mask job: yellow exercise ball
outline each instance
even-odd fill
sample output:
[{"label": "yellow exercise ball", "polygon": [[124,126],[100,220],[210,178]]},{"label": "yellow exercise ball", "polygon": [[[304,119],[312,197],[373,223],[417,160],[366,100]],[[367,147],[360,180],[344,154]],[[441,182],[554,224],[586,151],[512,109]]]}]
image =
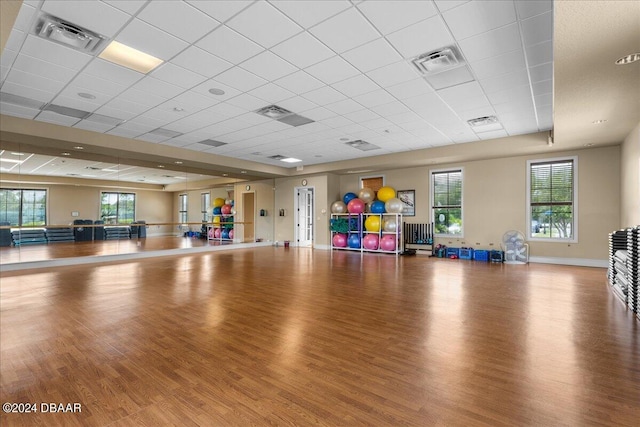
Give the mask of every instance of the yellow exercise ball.
[{"label": "yellow exercise ball", "polygon": [[381,224],[380,217],[377,215],[371,215],[373,216],[368,216],[368,217],[365,221],[365,229],[370,232],[379,232],[380,230]]},{"label": "yellow exercise ball", "polygon": [[383,201],[381,202],[386,202],[391,199],[396,197],[396,192],[393,188],[385,186],[386,187],[381,187],[378,191],[377,196],[378,200]]},{"label": "yellow exercise ball", "polygon": [[213,203],[213,207],[220,207],[224,205],[225,203],[225,199],[221,198],[215,198]]},{"label": "yellow exercise ball", "polygon": [[215,224],[220,224],[220,216],[214,216],[212,221],[214,225]]},{"label": "yellow exercise ball", "polygon": [[365,187],[364,187],[359,191],[358,196],[358,198],[362,200],[367,204],[373,201],[375,197],[375,193],[372,189]]}]

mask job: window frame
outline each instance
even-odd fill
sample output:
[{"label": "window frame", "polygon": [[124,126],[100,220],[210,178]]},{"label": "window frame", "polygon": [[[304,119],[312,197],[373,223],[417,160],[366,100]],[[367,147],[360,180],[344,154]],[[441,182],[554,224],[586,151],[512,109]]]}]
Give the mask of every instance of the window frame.
[{"label": "window frame", "polygon": [[209,219],[209,208],[211,205],[211,193],[210,191],[208,192],[201,192],[201,205],[202,221],[206,223]]},{"label": "window frame", "polygon": [[[578,156],[566,156],[561,157],[534,159],[527,160],[526,173],[526,235],[528,240],[539,242],[568,243],[578,243],[578,205]],[[572,190],[572,237],[568,238],[552,237],[537,237],[532,235],[531,230],[531,166],[538,164],[546,164],[566,162],[572,161],[572,173],[573,177]]]},{"label": "window frame", "polygon": [[[435,237],[446,238],[454,238],[459,239],[464,238],[465,229],[464,206],[464,167],[448,167],[450,168],[434,169],[429,170],[429,178],[430,182],[429,191],[430,196],[429,199],[430,217],[433,229],[433,233]],[[438,233],[436,232],[435,209],[436,209],[435,202],[435,175],[445,173],[449,173],[452,172],[460,172],[461,176],[461,183],[460,206],[461,215],[460,216],[462,224],[460,234]]]},{"label": "window frame", "polygon": [[[111,191],[101,190],[100,194],[99,205],[98,217],[103,221],[105,225],[128,225],[136,221],[137,199],[137,193],[133,192]],[[116,214],[115,223],[111,223],[104,220],[102,213],[103,198],[105,194],[113,194],[117,195]],[[133,195],[133,216],[131,222],[119,222],[120,218],[120,195]]]},{"label": "window frame", "polygon": [[[11,227],[15,227],[20,228],[25,227],[32,228],[45,227],[48,225],[49,211],[49,188],[18,188],[2,187],[0,190],[11,191],[19,191],[20,193],[19,199],[18,216],[18,225],[11,225]],[[24,191],[39,191],[44,192],[45,201],[44,204],[44,219],[43,224],[39,225],[35,225],[25,226],[22,221],[23,221],[24,203]]]},{"label": "window frame", "polygon": [[188,223],[188,193],[183,193],[178,195],[178,223],[184,225]]}]

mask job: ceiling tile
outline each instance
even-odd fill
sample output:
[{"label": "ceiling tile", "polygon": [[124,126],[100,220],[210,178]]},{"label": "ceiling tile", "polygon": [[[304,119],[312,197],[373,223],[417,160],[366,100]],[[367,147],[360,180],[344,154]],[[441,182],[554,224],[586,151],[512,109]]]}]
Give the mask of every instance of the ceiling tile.
[{"label": "ceiling tile", "polygon": [[[221,102],[234,97],[241,93],[239,90],[229,86],[220,82],[215,79],[210,79],[191,89],[193,91],[211,99],[217,102]],[[215,95],[208,91],[211,89],[219,89],[225,92],[221,95]]]},{"label": "ceiling tile", "polygon": [[286,109],[295,113],[299,114],[303,111],[313,109],[318,107],[318,105],[300,96],[295,96],[297,97],[290,98],[279,103],[278,105]]},{"label": "ceiling tile", "polygon": [[516,1],[515,4],[518,15],[520,19],[524,19],[532,17],[543,13],[548,12],[553,10],[553,4],[552,0],[538,0],[534,1]]},{"label": "ceiling tile", "polygon": [[78,121],[73,127],[91,131],[96,132],[103,133],[115,127],[113,126],[115,125],[98,123],[85,120]]},{"label": "ceiling tile", "polygon": [[305,93],[324,86],[322,82],[304,71],[299,71],[278,80],[274,83],[284,88],[297,94]]},{"label": "ceiling tile", "polygon": [[388,35],[387,38],[391,43],[400,53],[405,58],[410,58],[444,47],[449,46],[454,44],[454,40],[441,17],[435,16],[433,17],[412,25]]},{"label": "ceiling tile", "polygon": [[374,82],[368,77],[360,74],[332,85],[332,87],[338,90],[344,94],[349,97],[354,97],[380,88],[381,87]]},{"label": "ceiling tile", "polygon": [[540,43],[532,46],[528,46],[525,48],[527,60],[529,67],[533,67],[542,64],[551,62],[553,59],[553,44],[550,40],[546,42]]},{"label": "ceiling tile", "polygon": [[382,89],[376,90],[353,98],[354,100],[365,107],[370,108],[380,105],[389,103],[395,101],[395,98],[389,94],[386,90]]},{"label": "ceiling tile", "polygon": [[397,98],[400,99],[410,98],[421,94],[433,92],[433,90],[426,81],[422,78],[417,78],[402,83],[391,86],[386,88],[386,90]]},{"label": "ceiling tile", "polygon": [[385,35],[406,27],[437,14],[438,12],[433,2],[429,1],[369,1],[358,4],[358,8],[373,24],[381,33]]},{"label": "ceiling tile", "polygon": [[531,100],[531,89],[529,85],[523,85],[487,94],[488,99],[493,105],[500,104],[522,100],[527,100],[530,104]]},{"label": "ceiling tile", "polygon": [[232,64],[195,46],[191,46],[171,60],[172,63],[195,72],[206,77],[212,77],[232,67]]},{"label": "ceiling tile", "polygon": [[113,37],[125,24],[131,18],[128,14],[103,2],[95,1],[72,0],[58,1],[54,1],[48,0],[43,3],[41,9],[45,12],[68,21],[69,22],[108,37]]},{"label": "ceiling tile", "polygon": [[327,84],[331,84],[336,82],[341,81],[359,74],[358,70],[356,69],[338,55],[307,68],[305,71]]},{"label": "ceiling tile", "polygon": [[437,93],[445,103],[446,103],[455,111],[464,111],[489,105],[489,102],[484,93],[479,83],[474,81],[437,91]]},{"label": "ceiling tile", "polygon": [[360,123],[380,118],[380,116],[372,111],[368,109],[364,109],[350,113],[344,115],[344,117],[356,123]]},{"label": "ceiling tile", "polygon": [[501,138],[509,136],[505,130],[501,129],[501,130],[490,131],[486,132],[477,133],[477,135],[480,139],[485,140],[499,138]]},{"label": "ceiling tile", "polygon": [[323,107],[318,107],[310,110],[303,111],[302,114],[303,116],[315,121],[319,121],[324,120],[328,118],[336,116],[337,114]]},{"label": "ceiling tile", "polygon": [[63,115],[48,111],[42,111],[34,120],[50,123],[57,124],[65,126],[72,126],[79,121],[79,119]]},{"label": "ceiling tile", "polygon": [[274,104],[292,97],[296,95],[295,94],[273,83],[267,84],[252,90],[248,93],[263,100],[268,104]]},{"label": "ceiling tile", "polygon": [[95,76],[128,87],[143,78],[144,75],[135,71],[119,66],[107,61],[97,58],[96,58],[82,71],[91,76]]},{"label": "ceiling tile", "polygon": [[467,60],[472,63],[484,59],[500,55],[509,52],[518,50],[522,48],[520,34],[517,22],[476,36],[474,36],[458,42]]},{"label": "ceiling tile", "polygon": [[153,70],[150,76],[174,85],[187,89],[191,88],[203,82],[207,78],[204,76],[194,72],[169,62],[163,64],[159,67]]},{"label": "ceiling tile", "polygon": [[464,4],[470,1],[471,0],[434,0],[435,3],[440,11],[443,12],[454,8]]},{"label": "ceiling tile", "polygon": [[252,0],[219,0],[213,1],[191,0],[187,0],[188,3],[204,12],[205,13],[220,22],[225,22],[234,16],[253,2]]},{"label": "ceiling tile", "polygon": [[553,16],[551,11],[545,13],[522,21],[521,24],[522,31],[525,47],[537,44],[543,42],[552,40],[553,32]]},{"label": "ceiling tile", "polygon": [[245,110],[252,111],[257,110],[265,106],[265,101],[261,99],[251,95],[245,93],[225,101],[227,103],[241,108]]},{"label": "ceiling tile", "polygon": [[222,83],[244,92],[254,89],[267,83],[267,81],[239,67],[235,67],[216,76],[216,80]]},{"label": "ceiling tile", "polygon": [[181,1],[159,1],[151,2],[136,16],[140,19],[154,26],[187,42],[192,43],[211,31],[219,25],[219,22],[186,3]]},{"label": "ceiling tile", "polygon": [[101,0],[104,2],[125,12],[131,15],[133,15],[137,13],[143,5],[148,2],[145,0],[129,0],[125,1],[119,0]]},{"label": "ceiling tile", "polygon": [[352,8],[345,11],[317,25],[309,30],[317,38],[335,51],[341,53],[371,41],[379,37],[378,33],[371,25],[357,10]]},{"label": "ceiling tile", "polygon": [[411,112],[403,103],[394,100],[394,101],[385,104],[374,106],[376,107],[370,107],[372,111],[384,117],[388,118],[391,116],[395,116],[406,113]]},{"label": "ceiling tile", "polygon": [[124,120],[129,120],[148,109],[148,107],[117,98],[112,100],[103,106],[94,111],[96,113]]},{"label": "ceiling tile", "polygon": [[[154,107],[166,101],[169,98],[162,96],[160,96],[151,92],[146,92],[139,90],[135,88],[130,88],[125,91],[121,93],[118,97],[111,101],[110,104],[114,101],[120,100],[124,101],[128,101],[133,103],[137,106],[142,106],[146,107],[145,110],[149,108]],[[139,111],[139,107],[134,110],[128,110],[131,111]]]},{"label": "ceiling tile", "polygon": [[262,47],[228,27],[224,26],[220,26],[214,31],[196,43],[197,46],[221,58],[234,64],[238,64],[247,59],[256,55],[264,50]]},{"label": "ceiling tile", "polygon": [[549,62],[541,65],[539,65],[529,68],[529,73],[531,77],[531,82],[533,83],[545,80],[553,79],[553,63]]},{"label": "ceiling tile", "polygon": [[271,51],[300,68],[305,68],[335,55],[333,52],[309,33],[303,32],[287,40],[272,48]]},{"label": "ceiling tile", "polygon": [[[264,2],[256,2],[247,8],[226,23],[230,27],[266,48],[269,48],[285,40],[302,31],[302,28],[275,8],[270,3]],[[270,25],[263,25],[266,21]]]},{"label": "ceiling tile", "polygon": [[[349,125],[353,124],[354,122],[348,119],[343,115],[337,116],[333,115],[335,116],[331,117],[321,120],[320,122],[332,128],[338,128]],[[360,110],[355,110],[351,112],[359,111]]]},{"label": "ceiling tile", "polygon": [[350,99],[346,99],[332,104],[325,105],[326,108],[338,114],[347,114],[353,112],[358,111],[364,108],[362,105]]},{"label": "ceiling tile", "polygon": [[533,92],[534,96],[551,93],[553,92],[553,81],[551,80],[545,80],[543,81],[537,82],[533,84]]},{"label": "ceiling tile", "polygon": [[177,95],[183,92],[185,90],[182,88],[177,86],[149,76],[144,78],[134,85],[133,88],[149,94],[152,94],[167,99],[172,98]]},{"label": "ceiling tile", "polygon": [[117,35],[116,40],[129,46],[146,53],[166,61],[176,55],[189,46],[186,42],[161,30],[154,27],[139,19],[135,19],[129,24]]},{"label": "ceiling tile", "polygon": [[483,1],[471,1],[460,6],[443,13],[443,18],[456,39],[460,40],[492,30],[516,22],[516,17],[515,8],[513,2],[502,0],[498,1],[494,0],[485,0]]},{"label": "ceiling tile", "polygon": [[38,90],[52,93],[56,93],[62,89],[65,85],[65,83],[21,71],[16,69],[12,69],[6,79],[5,84],[9,83],[33,88]]},{"label": "ceiling tile", "polygon": [[25,33],[29,32],[31,28],[32,20],[36,11],[35,8],[23,2],[19,11],[14,23],[13,30],[19,30]]},{"label": "ceiling tile", "polygon": [[5,48],[2,55],[3,63],[7,63],[4,51],[7,50],[13,51],[15,53],[14,57],[19,52],[22,45],[24,41],[27,36],[27,33],[17,30],[12,30],[9,35],[9,37],[6,43]]},{"label": "ceiling tile", "polygon": [[69,94],[75,96],[79,93],[84,92],[96,96],[96,98],[93,102],[101,104],[124,91],[128,87],[115,82],[88,74],[84,73],[78,75],[64,90]]},{"label": "ceiling tile", "polygon": [[186,91],[169,100],[164,104],[171,105],[171,108],[177,107],[183,109],[185,113],[190,114],[205,108],[207,108],[221,102],[212,96],[205,96],[193,91]]},{"label": "ceiling tile", "polygon": [[40,110],[31,108],[24,107],[17,105],[4,102],[0,102],[0,114],[14,116],[23,118],[32,119],[40,112]]},{"label": "ceiling tile", "polygon": [[348,1],[342,0],[335,0],[331,1],[321,0],[307,0],[303,2],[299,1],[285,0],[276,0],[270,2],[276,7],[304,28],[309,28],[328,18],[329,18],[350,7],[351,5]]},{"label": "ceiling tile", "polygon": [[513,87],[524,85],[529,83],[529,76],[526,69],[523,68],[514,72],[500,75],[499,76],[480,80],[480,84],[486,93],[492,93]]},{"label": "ceiling tile", "polygon": [[481,80],[516,71],[526,67],[526,63],[524,58],[524,54],[522,50],[516,50],[504,54],[484,59],[470,64],[470,66],[477,78]]},{"label": "ceiling tile", "polygon": [[343,94],[328,86],[324,86],[324,87],[308,92],[302,95],[305,98],[319,105],[322,105],[335,102],[342,100],[346,98]]},{"label": "ceiling tile", "polygon": [[298,71],[298,68],[285,61],[278,56],[268,51],[264,51],[256,56],[244,62],[241,66],[245,69],[270,81],[280,78]]},{"label": "ceiling tile", "polygon": [[39,58],[44,61],[75,70],[79,70],[87,64],[93,57],[87,54],[65,47],[61,45],[29,34],[20,53]]},{"label": "ceiling tile", "polygon": [[65,83],[70,81],[75,75],[76,71],[66,67],[43,61],[37,58],[22,54],[19,54],[16,58],[12,68],[32,74],[40,75],[44,74],[47,78]]},{"label": "ceiling tile", "polygon": [[405,61],[401,61],[372,71],[366,74],[374,81],[383,87],[390,86],[412,80],[420,76],[414,67]]},{"label": "ceiling tile", "polygon": [[400,61],[402,58],[388,42],[384,39],[380,38],[344,53],[342,57],[348,61],[362,72],[366,72],[393,63]]}]

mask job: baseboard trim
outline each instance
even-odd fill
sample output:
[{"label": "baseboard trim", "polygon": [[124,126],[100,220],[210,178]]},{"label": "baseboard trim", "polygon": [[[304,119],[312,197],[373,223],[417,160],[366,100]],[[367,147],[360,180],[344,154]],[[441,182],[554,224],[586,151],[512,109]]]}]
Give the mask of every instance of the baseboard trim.
[{"label": "baseboard trim", "polygon": [[554,264],[563,265],[580,266],[587,267],[608,268],[608,260],[593,259],[573,258],[545,257],[530,257],[530,262],[535,263]]}]

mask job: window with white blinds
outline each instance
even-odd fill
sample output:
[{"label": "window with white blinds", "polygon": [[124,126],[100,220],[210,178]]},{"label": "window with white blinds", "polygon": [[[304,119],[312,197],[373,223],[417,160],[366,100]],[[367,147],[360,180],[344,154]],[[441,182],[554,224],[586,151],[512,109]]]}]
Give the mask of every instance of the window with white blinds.
[{"label": "window with white blinds", "polygon": [[188,195],[186,194],[180,194],[179,197],[179,215],[178,222],[184,224],[188,222]]},{"label": "window with white blinds", "polygon": [[537,239],[571,241],[576,240],[576,181],[577,159],[573,158],[532,161],[528,162],[527,192],[528,206],[528,232],[529,238]]},{"label": "window with white blinds", "polygon": [[463,179],[463,173],[462,169],[453,169],[455,170],[435,171],[431,171],[432,219],[436,235],[461,237],[463,234],[463,208],[462,201]]}]

